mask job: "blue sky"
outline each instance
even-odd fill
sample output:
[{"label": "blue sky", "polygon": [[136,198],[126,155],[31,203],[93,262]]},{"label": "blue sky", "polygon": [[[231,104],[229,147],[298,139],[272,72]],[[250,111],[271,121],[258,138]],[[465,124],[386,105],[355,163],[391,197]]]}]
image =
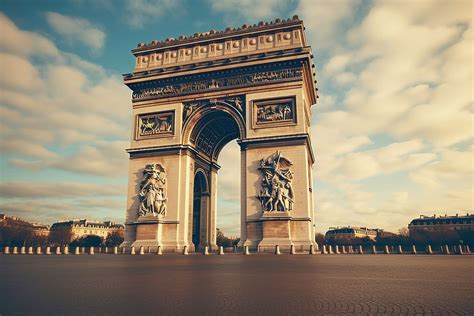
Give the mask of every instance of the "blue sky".
[{"label": "blue sky", "polygon": [[[320,96],[318,104],[313,107],[312,138],[317,161],[314,169],[316,217],[317,230],[323,232],[330,226],[358,225],[397,230],[419,215],[473,212],[473,99],[472,90],[473,60],[472,1],[374,1],[260,0],[180,1],[176,0],[120,1],[103,0],[39,1],[4,1],[0,3],[0,177],[0,211],[30,220],[48,223],[61,219],[78,218],[125,220],[127,157],[124,150],[129,145],[130,117],[130,92],[122,83],[121,74],[131,72],[133,68],[132,50],[138,43],[258,22],[298,14],[305,22],[307,39],[314,51]],[[229,235],[239,235],[239,173],[231,168],[232,160],[238,153],[238,146],[231,142],[220,156],[218,225]]]}]

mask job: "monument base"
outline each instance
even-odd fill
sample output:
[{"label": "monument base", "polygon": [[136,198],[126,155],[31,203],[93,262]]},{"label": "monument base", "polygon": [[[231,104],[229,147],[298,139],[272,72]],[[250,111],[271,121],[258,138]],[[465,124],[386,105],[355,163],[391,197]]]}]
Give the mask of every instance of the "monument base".
[{"label": "monument base", "polygon": [[275,252],[275,246],[279,244],[280,251],[285,252],[289,252],[292,244],[290,227],[291,217],[290,212],[264,212],[260,220],[262,221],[262,239],[258,245],[258,252]]},{"label": "monument base", "polygon": [[127,225],[135,226],[136,236],[134,242],[125,242],[120,246],[128,248],[135,247],[136,250],[143,246],[146,250],[149,246],[151,251],[155,252],[160,245],[163,252],[177,252],[182,250],[183,246],[176,239],[178,221],[168,221],[153,215],[147,215],[141,217],[134,222],[127,223]]}]

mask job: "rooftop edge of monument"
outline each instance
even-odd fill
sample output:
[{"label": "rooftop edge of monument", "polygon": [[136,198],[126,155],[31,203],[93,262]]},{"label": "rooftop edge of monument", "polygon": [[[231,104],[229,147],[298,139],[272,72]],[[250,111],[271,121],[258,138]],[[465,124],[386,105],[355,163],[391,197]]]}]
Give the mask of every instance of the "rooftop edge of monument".
[{"label": "rooftop edge of monument", "polygon": [[152,49],[164,48],[169,46],[185,44],[190,44],[198,41],[212,39],[216,39],[222,37],[222,36],[237,35],[251,31],[257,31],[271,29],[277,27],[298,24],[304,22],[296,14],[292,18],[284,19],[278,18],[269,22],[260,21],[258,24],[249,25],[244,23],[241,27],[227,27],[225,30],[217,31],[213,29],[207,32],[195,33],[189,36],[182,35],[177,38],[167,38],[161,41],[155,40],[147,44],[142,42],[137,44],[137,48],[133,49],[132,52],[135,53]]}]

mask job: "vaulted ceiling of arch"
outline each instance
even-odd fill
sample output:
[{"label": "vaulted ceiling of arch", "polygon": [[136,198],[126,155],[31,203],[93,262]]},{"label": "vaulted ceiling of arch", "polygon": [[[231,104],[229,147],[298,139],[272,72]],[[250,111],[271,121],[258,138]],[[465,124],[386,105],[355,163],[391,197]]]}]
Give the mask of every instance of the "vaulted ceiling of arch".
[{"label": "vaulted ceiling of arch", "polygon": [[197,124],[191,135],[191,142],[195,145],[197,150],[203,153],[213,159],[217,159],[219,153],[224,146],[230,141],[239,137],[240,134],[239,129],[235,121],[229,116],[223,113],[213,113],[203,118],[200,123]]}]

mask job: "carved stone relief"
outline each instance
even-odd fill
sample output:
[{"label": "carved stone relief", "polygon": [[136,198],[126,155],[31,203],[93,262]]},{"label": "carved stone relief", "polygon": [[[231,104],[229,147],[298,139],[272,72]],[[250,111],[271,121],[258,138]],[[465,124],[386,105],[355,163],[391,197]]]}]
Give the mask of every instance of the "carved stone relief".
[{"label": "carved stone relief", "polygon": [[289,167],[293,164],[289,160],[281,156],[281,151],[277,151],[266,159],[262,159],[258,168],[262,175],[262,180],[261,184],[262,188],[256,197],[260,200],[261,206],[263,212],[289,212],[292,210],[294,202],[294,195],[292,185],[293,174]]},{"label": "carved stone relief", "polygon": [[276,126],[296,124],[296,114],[295,97],[289,98],[277,99],[254,101],[253,106],[254,127],[263,127],[275,125]]},{"label": "carved stone relief", "polygon": [[174,112],[171,111],[167,112],[160,112],[148,114],[141,114],[137,116],[136,135],[137,139],[158,137],[162,136],[171,135],[174,133]]},{"label": "carved stone relief", "polygon": [[140,184],[139,193],[140,206],[138,212],[139,217],[149,215],[147,214],[158,217],[164,217],[166,214],[167,203],[166,176],[164,168],[158,164],[148,164],[143,171],[143,179]]},{"label": "carved stone relief", "polygon": [[245,74],[223,78],[211,79],[200,81],[172,84],[151,88],[142,89],[134,91],[132,95],[132,100],[137,101],[154,98],[192,93],[217,89],[224,87],[233,87],[246,86],[255,84],[270,83],[298,79],[302,77],[302,70],[294,68],[295,69],[286,69],[271,71],[260,72],[251,74]]},{"label": "carved stone relief", "polygon": [[187,120],[194,112],[202,107],[207,106],[212,106],[218,103],[224,103],[234,108],[244,115],[245,113],[245,95],[240,95],[242,96],[237,96],[221,98],[206,100],[202,100],[187,102],[183,103],[183,125]]}]

